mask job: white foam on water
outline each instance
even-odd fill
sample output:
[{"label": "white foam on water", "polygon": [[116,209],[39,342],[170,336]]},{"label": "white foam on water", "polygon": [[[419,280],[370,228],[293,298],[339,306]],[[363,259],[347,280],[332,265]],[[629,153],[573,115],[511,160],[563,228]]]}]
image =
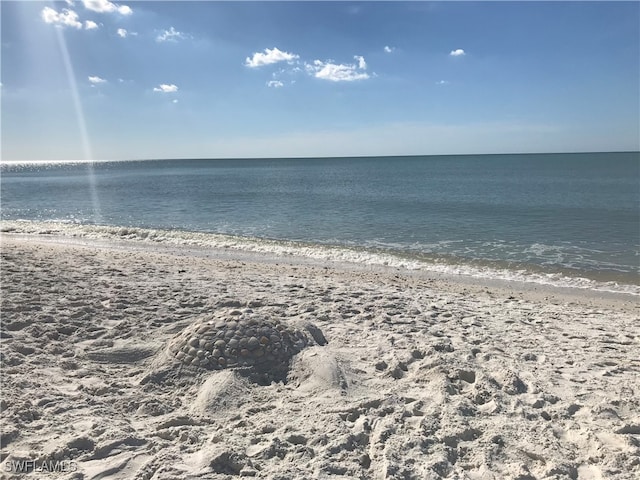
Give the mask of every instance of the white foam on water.
[{"label": "white foam on water", "polygon": [[149,242],[180,246],[188,246],[235,250],[257,253],[262,253],[285,257],[301,257],[330,262],[345,262],[376,266],[382,266],[439,273],[449,275],[460,275],[483,279],[513,281],[546,285],[551,286],[583,289],[640,296],[640,285],[596,281],[588,278],[572,277],[556,273],[533,272],[526,269],[511,269],[473,265],[468,263],[432,260],[403,256],[401,251],[397,254],[354,247],[312,244],[299,242],[235,236],[211,233],[170,230],[80,224],[57,222],[18,221],[0,221],[0,232],[39,235],[52,235],[101,240],[125,240],[139,242]]}]

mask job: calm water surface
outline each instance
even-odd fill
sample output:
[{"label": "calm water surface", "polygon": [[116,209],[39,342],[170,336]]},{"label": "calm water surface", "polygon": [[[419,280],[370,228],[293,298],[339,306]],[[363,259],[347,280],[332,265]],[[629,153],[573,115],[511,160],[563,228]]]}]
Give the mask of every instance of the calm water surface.
[{"label": "calm water surface", "polygon": [[640,154],[635,153],[552,154],[303,159],[215,160],[172,160],[62,164],[3,164],[1,172],[2,220],[16,228],[12,221],[62,222],[68,225],[94,225],[213,233],[280,241],[295,241],[320,248],[330,245],[449,265],[473,265],[638,285],[639,238]]}]

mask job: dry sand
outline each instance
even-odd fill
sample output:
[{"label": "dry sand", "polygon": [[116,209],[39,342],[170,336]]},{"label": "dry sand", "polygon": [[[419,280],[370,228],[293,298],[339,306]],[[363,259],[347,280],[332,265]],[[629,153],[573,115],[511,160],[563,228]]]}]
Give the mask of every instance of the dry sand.
[{"label": "dry sand", "polygon": [[[640,333],[637,303],[630,297],[608,298],[498,284],[346,264],[323,265],[294,259],[202,250],[140,247],[141,242],[107,243],[3,234],[2,239],[2,470],[3,478],[162,479],[187,478],[215,479],[245,477],[276,479],[543,479],[640,479]],[[322,330],[329,344],[308,346],[293,358],[287,381],[260,386],[234,370],[202,371],[183,369],[168,362],[165,347],[191,323],[247,310],[283,322],[311,322]],[[29,459],[46,472],[25,477],[10,471]],[[47,465],[68,470],[54,474],[46,473]]]}]

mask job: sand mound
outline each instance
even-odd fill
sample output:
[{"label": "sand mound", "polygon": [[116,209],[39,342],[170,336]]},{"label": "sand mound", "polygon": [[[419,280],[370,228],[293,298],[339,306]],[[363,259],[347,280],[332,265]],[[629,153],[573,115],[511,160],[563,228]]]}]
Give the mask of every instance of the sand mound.
[{"label": "sand mound", "polygon": [[303,349],[311,345],[325,345],[327,341],[320,329],[308,322],[283,322],[264,314],[257,313],[252,309],[247,308],[243,310],[235,309],[223,309],[208,317],[202,318],[187,327],[173,339],[155,361],[152,371],[144,378],[142,383],[161,381],[171,375],[169,371],[179,362],[179,375],[199,375],[204,370],[214,370],[233,369],[253,382],[263,385],[267,385],[274,381],[286,381],[291,359]]}]

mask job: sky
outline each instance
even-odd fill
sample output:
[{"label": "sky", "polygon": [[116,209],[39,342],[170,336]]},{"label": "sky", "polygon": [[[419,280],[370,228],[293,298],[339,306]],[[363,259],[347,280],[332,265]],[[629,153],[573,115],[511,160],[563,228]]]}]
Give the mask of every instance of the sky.
[{"label": "sky", "polygon": [[188,158],[297,157],[616,151],[640,150],[640,2],[220,2],[79,0],[50,2],[1,1],[1,149],[2,161]]}]

